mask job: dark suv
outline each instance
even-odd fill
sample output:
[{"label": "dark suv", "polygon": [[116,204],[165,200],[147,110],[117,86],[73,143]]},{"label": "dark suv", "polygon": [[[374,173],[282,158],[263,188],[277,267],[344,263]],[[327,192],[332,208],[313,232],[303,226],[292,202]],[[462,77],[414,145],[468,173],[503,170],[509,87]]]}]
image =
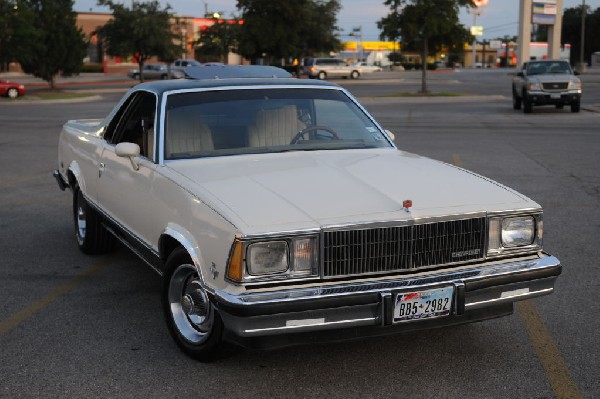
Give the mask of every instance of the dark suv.
[{"label": "dark suv", "polygon": [[331,77],[339,77],[356,79],[360,76],[360,72],[357,67],[352,66],[343,60],[335,58],[311,58],[306,60],[303,70],[310,78],[317,78],[321,80]]}]

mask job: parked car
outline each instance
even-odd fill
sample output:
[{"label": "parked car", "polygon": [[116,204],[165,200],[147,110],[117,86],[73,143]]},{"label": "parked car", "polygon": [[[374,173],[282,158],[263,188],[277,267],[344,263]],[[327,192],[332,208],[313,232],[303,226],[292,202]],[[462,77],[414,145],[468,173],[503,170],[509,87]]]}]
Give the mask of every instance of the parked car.
[{"label": "parked car", "polygon": [[[144,74],[144,79],[154,80],[152,79],[169,79],[169,75],[171,78],[183,78],[184,74],[180,71],[172,69],[170,75],[167,66],[162,64],[145,64],[143,68]],[[128,71],[128,76],[136,80],[140,80],[140,74],[139,69],[132,69]]]},{"label": "parked car", "polygon": [[279,68],[252,66],[211,66],[187,69],[192,79],[149,82],[132,87],[103,120],[72,120],[65,123],[58,144],[58,169],[53,173],[61,189],[71,189],[76,243],[86,255],[112,251],[117,238],[163,277],[162,307],[171,336],[185,353],[200,360],[210,360],[225,339],[247,347],[272,347],[300,343],[350,339],[459,324],[510,315],[514,302],[552,293],[561,268],[560,261],[542,250],[543,214],[541,205],[507,187],[463,169],[397,149],[392,138],[346,89],[332,83],[295,79]]},{"label": "parked car", "polygon": [[182,73],[185,68],[192,66],[201,66],[202,64],[195,60],[191,59],[176,59],[171,65],[171,69],[173,70],[182,71]]},{"label": "parked car", "polygon": [[382,71],[382,67],[375,65],[370,65],[365,62],[358,62],[354,64],[352,66],[358,70],[360,74],[378,72]]},{"label": "parked car", "polygon": [[579,72],[574,72],[567,61],[559,60],[542,60],[540,61],[531,61],[524,63],[521,71],[517,73],[512,82],[513,109],[518,110],[522,108],[525,113],[531,113],[533,105],[554,105],[557,109],[561,109],[566,105],[570,105],[572,112],[579,112],[582,93],[582,82],[577,76]]},{"label": "parked car", "polygon": [[327,79],[329,77],[339,77],[357,79],[360,75],[360,69],[349,64],[343,60],[335,58],[310,58],[305,61],[305,64],[303,70],[304,74],[308,75],[309,78],[317,78],[321,80]]},{"label": "parked car", "polygon": [[19,96],[23,96],[26,92],[25,86],[21,84],[4,80],[0,80],[0,95],[9,97],[10,98],[16,98]]}]

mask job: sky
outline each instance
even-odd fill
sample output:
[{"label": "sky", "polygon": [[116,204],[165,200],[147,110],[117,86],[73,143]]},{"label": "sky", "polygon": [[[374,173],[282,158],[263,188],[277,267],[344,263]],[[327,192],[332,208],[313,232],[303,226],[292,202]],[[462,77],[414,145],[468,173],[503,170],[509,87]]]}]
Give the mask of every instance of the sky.
[{"label": "sky", "polygon": [[[353,37],[345,36],[355,28],[362,27],[363,41],[379,41],[379,31],[376,26],[377,21],[389,13],[389,9],[383,5],[383,0],[341,0],[342,8],[338,15],[338,25],[341,29],[341,41],[353,41]],[[484,30],[483,38],[488,39],[508,35],[513,36],[517,34],[518,22],[519,0],[489,0],[485,7],[481,7],[482,13],[477,19],[477,25],[483,26]],[[159,0],[162,5],[170,4],[174,12],[180,15],[199,17],[203,16],[206,4],[209,12],[223,12],[225,17],[237,16],[236,0]],[[97,6],[96,0],[75,0],[75,11],[85,12],[89,11],[98,12],[108,12],[109,8]],[[461,21],[467,29],[473,24],[473,16],[466,11],[461,11]],[[563,8],[571,8],[582,4],[582,0],[563,0]],[[585,0],[586,4],[593,10],[600,8],[600,0]],[[125,5],[130,5],[131,0],[121,0]]]}]

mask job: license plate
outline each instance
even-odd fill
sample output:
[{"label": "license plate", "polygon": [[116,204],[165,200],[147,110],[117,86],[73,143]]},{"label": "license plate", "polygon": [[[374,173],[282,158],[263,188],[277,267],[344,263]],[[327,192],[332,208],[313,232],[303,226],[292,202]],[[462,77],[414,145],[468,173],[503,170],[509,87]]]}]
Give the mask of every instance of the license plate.
[{"label": "license plate", "polygon": [[446,316],[450,314],[452,305],[453,291],[453,286],[447,287],[397,294],[395,302],[394,315],[394,322],[400,322],[425,319]]},{"label": "license plate", "polygon": [[549,96],[553,99],[559,99],[561,98],[561,94],[559,93],[553,93]]}]

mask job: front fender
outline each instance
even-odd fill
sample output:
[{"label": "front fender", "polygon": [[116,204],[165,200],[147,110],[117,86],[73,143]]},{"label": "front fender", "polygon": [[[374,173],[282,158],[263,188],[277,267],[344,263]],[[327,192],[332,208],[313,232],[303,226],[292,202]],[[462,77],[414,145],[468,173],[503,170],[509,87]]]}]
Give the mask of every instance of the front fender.
[{"label": "front fender", "polygon": [[170,253],[169,249],[171,249],[168,243],[170,239],[174,240],[186,250],[191,258],[198,273],[201,284],[204,288],[208,289],[205,283],[205,274],[208,273],[208,265],[206,265],[202,256],[198,243],[192,234],[187,230],[181,226],[170,223],[163,232],[159,240],[159,250],[161,258],[166,262],[166,259]]}]

